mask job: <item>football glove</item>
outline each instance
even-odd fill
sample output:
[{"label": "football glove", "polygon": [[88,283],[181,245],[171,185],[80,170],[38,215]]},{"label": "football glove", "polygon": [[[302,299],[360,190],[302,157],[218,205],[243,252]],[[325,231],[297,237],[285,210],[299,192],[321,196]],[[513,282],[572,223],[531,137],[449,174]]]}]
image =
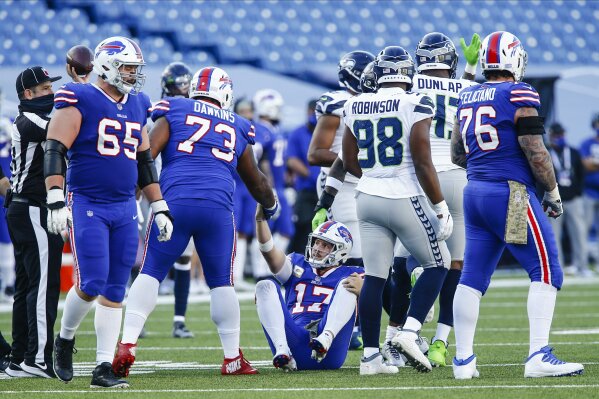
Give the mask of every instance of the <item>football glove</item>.
[{"label": "football glove", "polygon": [[168,207],[167,203],[162,199],[153,202],[150,204],[154,215],[154,221],[159,230],[158,241],[162,242],[170,240],[173,230],[173,218]]},{"label": "football glove", "polygon": [[452,233],[453,229],[453,220],[450,213],[446,202],[444,200],[439,203],[432,206],[439,220],[437,235],[437,241],[443,241],[450,237]]},{"label": "football glove", "polygon": [[47,206],[48,210],[47,219],[47,230],[52,234],[59,234],[72,224],[72,217],[70,209],[66,206],[64,193],[63,189],[56,186],[50,189],[47,194]]},{"label": "football glove", "polygon": [[320,224],[324,223],[327,219],[327,210],[323,208],[317,210],[312,220],[312,230],[315,230]]},{"label": "football glove", "polygon": [[471,40],[471,43],[467,46],[463,37],[460,40],[460,45],[464,54],[466,60],[468,64],[472,66],[476,66],[478,62],[479,58],[479,52],[481,45],[480,36],[476,33],[474,33]]},{"label": "football glove", "polygon": [[563,207],[557,184],[553,190],[545,192],[542,202],[543,209],[546,213],[549,209],[548,216],[553,218],[557,218],[563,214]]},{"label": "football glove", "polygon": [[263,206],[263,213],[266,221],[267,220],[271,220],[269,219],[276,220],[277,219],[280,213],[280,208],[278,200],[275,195],[275,203],[272,207],[268,208]]}]

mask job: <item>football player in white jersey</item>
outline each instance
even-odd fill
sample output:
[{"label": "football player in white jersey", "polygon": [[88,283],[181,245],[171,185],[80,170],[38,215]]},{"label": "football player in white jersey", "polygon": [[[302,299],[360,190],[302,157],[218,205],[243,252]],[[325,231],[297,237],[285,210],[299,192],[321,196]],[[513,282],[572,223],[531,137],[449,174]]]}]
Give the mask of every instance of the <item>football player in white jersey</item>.
[{"label": "football player in white jersey", "polygon": [[463,263],[465,243],[465,232],[462,194],[467,181],[466,170],[452,163],[451,156],[450,141],[459,98],[458,94],[462,89],[477,84],[473,80],[478,60],[479,36],[474,34],[470,46],[466,48],[462,39],[462,46],[467,59],[467,67],[463,77],[471,80],[455,79],[458,57],[455,46],[449,37],[439,32],[433,32],[424,36],[417,46],[415,55],[418,74],[413,77],[412,92],[425,94],[432,99],[436,110],[430,129],[430,140],[432,160],[438,175],[443,195],[446,200],[454,222],[453,234],[446,240],[451,256],[451,265],[440,293],[439,302],[439,316],[436,332],[428,352],[428,357],[432,365],[445,366],[449,334],[453,325],[453,299],[461,274]]},{"label": "football player in white jersey", "polygon": [[[310,164],[323,167],[317,183],[317,192],[319,197],[324,189],[329,170],[341,149],[341,144],[345,126],[342,113],[344,104],[351,98],[361,92],[360,83],[360,78],[365,67],[375,59],[371,53],[364,51],[353,51],[342,56],[339,62],[339,84],[346,89],[324,93],[318,101],[316,107],[316,115],[318,119],[308,151],[308,160]],[[361,264],[362,256],[358,223],[355,207],[355,189],[358,179],[354,176],[348,175],[343,183],[335,187],[339,190],[336,200],[330,210],[330,218],[346,224],[354,239],[354,245],[350,254],[349,264],[356,265]]]},{"label": "football player in white jersey", "polygon": [[344,167],[347,172],[360,177],[357,187],[356,202],[366,275],[359,301],[359,309],[364,345],[364,356],[361,361],[361,374],[373,374],[372,368],[387,374],[390,367],[383,363],[379,348],[379,337],[382,306],[382,293],[394,255],[394,245],[397,238],[425,269],[412,290],[408,315],[403,329],[392,338],[392,343],[407,359],[411,365],[419,371],[427,372],[433,369],[428,359],[421,351],[417,343],[418,335],[427,314],[439,293],[450,264],[450,255],[444,240],[451,235],[453,222],[446,203],[431,159],[429,131],[435,111],[433,101],[426,95],[406,92],[411,86],[415,66],[410,55],[400,46],[390,46],[382,50],[376,58],[373,70],[379,86],[378,92],[352,98],[344,105],[344,121],[346,125],[342,146]]}]

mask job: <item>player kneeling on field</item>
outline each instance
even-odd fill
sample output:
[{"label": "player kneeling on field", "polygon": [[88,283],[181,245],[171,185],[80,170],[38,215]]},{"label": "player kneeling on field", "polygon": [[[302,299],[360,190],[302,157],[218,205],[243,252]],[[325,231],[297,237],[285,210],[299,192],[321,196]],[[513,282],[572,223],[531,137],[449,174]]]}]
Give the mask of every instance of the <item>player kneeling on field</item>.
[{"label": "player kneeling on field", "polygon": [[[310,234],[305,256],[295,253],[286,256],[282,250],[274,247],[270,230],[259,204],[256,214],[256,232],[261,251],[274,277],[259,282],[256,286],[256,303],[259,318],[274,356],[273,365],[286,371],[324,369],[339,369],[345,361],[356,315],[357,298],[362,286],[363,268],[342,265],[352,249],[353,242],[351,234],[343,223],[328,221],[320,225]],[[281,284],[285,289],[285,298],[281,291]]]}]

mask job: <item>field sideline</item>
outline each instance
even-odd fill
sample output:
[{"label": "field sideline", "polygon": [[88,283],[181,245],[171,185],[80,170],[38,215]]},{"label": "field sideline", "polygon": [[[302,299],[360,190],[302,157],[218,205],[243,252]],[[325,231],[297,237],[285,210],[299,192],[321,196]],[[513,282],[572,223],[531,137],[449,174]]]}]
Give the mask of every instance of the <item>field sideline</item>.
[{"label": "field sideline", "polygon": [[[222,353],[216,331],[210,319],[208,304],[196,298],[188,313],[188,326],[197,335],[192,340],[171,339],[172,305],[160,305],[147,322],[148,336],[140,342],[136,363],[129,378],[131,390],[88,390],[95,353],[95,335],[93,327],[93,315],[89,314],[78,332],[74,383],[66,385],[56,381],[37,379],[9,379],[0,373],[0,397],[5,398],[97,398],[119,397],[152,399],[172,397],[181,398],[261,398],[268,392],[276,397],[295,398],[345,398],[375,395],[382,398],[408,395],[412,398],[460,397],[465,398],[484,397],[553,398],[598,398],[599,384],[596,377],[599,367],[599,359],[593,349],[599,344],[599,279],[585,280],[568,279],[558,299],[551,340],[557,354],[561,359],[585,363],[585,371],[582,376],[565,378],[523,379],[523,362],[527,355],[528,329],[526,310],[527,279],[497,280],[482,302],[475,349],[477,353],[481,378],[469,381],[454,381],[450,368],[435,369],[431,374],[420,374],[410,368],[403,368],[398,375],[358,377],[360,351],[351,351],[342,370],[327,372],[302,372],[286,374],[272,368],[271,356],[252,301],[244,299],[241,303],[242,327],[241,343],[245,354],[261,371],[258,376],[220,377]],[[0,330],[10,332],[10,313],[2,312],[0,316]],[[430,339],[434,326],[426,325],[422,334]]]}]

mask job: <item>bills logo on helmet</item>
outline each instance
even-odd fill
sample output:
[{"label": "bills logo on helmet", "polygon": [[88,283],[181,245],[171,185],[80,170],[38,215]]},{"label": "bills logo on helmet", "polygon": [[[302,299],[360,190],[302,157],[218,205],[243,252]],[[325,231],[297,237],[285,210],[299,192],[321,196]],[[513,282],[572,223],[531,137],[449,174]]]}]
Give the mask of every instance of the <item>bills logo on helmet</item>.
[{"label": "bills logo on helmet", "polygon": [[221,90],[225,88],[225,87],[229,85],[232,87],[232,82],[230,78],[225,76],[224,76],[219,79],[220,84],[221,83],[222,83],[218,90]]},{"label": "bills logo on helmet", "polygon": [[344,69],[352,70],[355,66],[356,62],[354,59],[350,58],[345,58],[340,61],[340,67]]},{"label": "bills logo on helmet", "polygon": [[339,233],[344,239],[347,242],[353,242],[353,240],[352,236],[350,232],[346,227],[340,226],[338,229]]},{"label": "bills logo on helmet", "polygon": [[107,52],[108,55],[112,55],[121,53],[125,48],[125,45],[120,41],[113,41],[104,44],[99,48],[97,54],[96,52],[96,57],[103,51]]}]

